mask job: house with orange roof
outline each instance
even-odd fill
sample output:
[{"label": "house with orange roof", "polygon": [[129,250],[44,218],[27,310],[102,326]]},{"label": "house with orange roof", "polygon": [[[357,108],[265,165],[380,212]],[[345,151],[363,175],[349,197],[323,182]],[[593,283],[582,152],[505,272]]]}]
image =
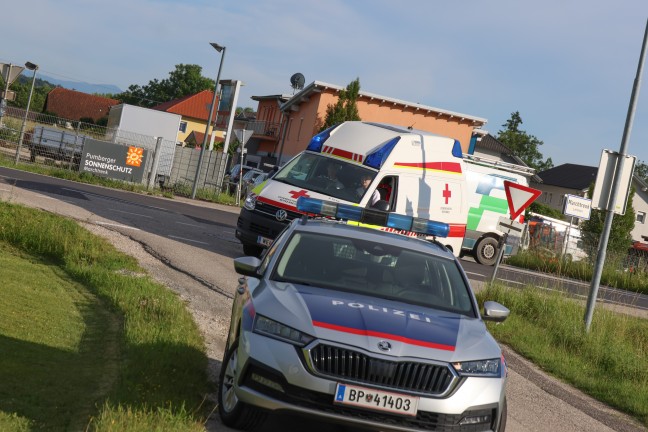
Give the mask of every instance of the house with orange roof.
[{"label": "house with orange roof", "polygon": [[120,103],[118,100],[67,89],[62,87],[56,87],[50,91],[46,97],[44,107],[44,111],[66,119],[73,120],[91,119],[96,122],[103,118],[107,118],[111,107]]},{"label": "house with orange roof", "polygon": [[[214,92],[210,90],[204,90],[204,91],[160,104],[152,108],[156,110],[163,111],[180,115],[182,118],[178,135],[178,141],[185,142],[189,139],[190,135],[195,139],[198,135],[203,139],[214,94]],[[224,135],[222,131],[216,130],[215,132],[216,138],[222,140]],[[210,126],[209,134],[212,134],[213,128]],[[195,143],[201,145],[202,141]],[[218,99],[215,105],[218,106]],[[193,136],[192,132],[197,132]]]}]

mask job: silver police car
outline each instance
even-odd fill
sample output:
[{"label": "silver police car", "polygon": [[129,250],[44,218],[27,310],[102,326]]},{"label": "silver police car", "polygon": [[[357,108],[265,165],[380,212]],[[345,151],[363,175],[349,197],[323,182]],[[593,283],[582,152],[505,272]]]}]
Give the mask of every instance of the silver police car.
[{"label": "silver police car", "polygon": [[258,427],[271,411],[282,411],[365,428],[401,431],[504,431],[506,424],[506,364],[499,346],[487,330],[483,320],[502,322],[510,311],[498,303],[486,301],[482,315],[465,274],[454,255],[437,242],[410,236],[414,233],[441,237],[449,229],[446,224],[307,198],[297,200],[300,211],[339,219],[295,219],[277,238],[261,259],[246,256],[233,261],[237,272],[244,276],[239,280],[219,383],[219,411],[223,424],[246,431]]}]

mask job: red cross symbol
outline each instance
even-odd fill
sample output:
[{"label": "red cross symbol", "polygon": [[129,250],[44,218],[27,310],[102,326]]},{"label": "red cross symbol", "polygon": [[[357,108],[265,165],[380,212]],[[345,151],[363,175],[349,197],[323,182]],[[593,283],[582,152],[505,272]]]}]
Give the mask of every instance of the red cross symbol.
[{"label": "red cross symbol", "polygon": [[299,190],[301,191],[289,191],[290,194],[292,198],[297,199],[300,197],[309,197],[308,192],[304,190]]},{"label": "red cross symbol", "polygon": [[445,198],[445,204],[447,204],[449,203],[449,199],[452,195],[451,191],[449,189],[449,185],[447,184],[445,184],[445,189],[442,193],[444,198]]}]

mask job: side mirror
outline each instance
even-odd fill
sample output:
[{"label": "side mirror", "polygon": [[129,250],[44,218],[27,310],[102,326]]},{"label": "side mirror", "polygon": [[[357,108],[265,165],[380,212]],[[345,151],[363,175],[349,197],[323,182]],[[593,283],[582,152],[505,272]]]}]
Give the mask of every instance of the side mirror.
[{"label": "side mirror", "polygon": [[483,320],[488,321],[498,322],[502,322],[506,320],[510,313],[510,310],[504,306],[496,302],[492,301],[486,301],[484,304],[484,311],[482,315]]},{"label": "side mirror", "polygon": [[383,211],[389,211],[389,204],[387,201],[383,200],[379,200],[371,206],[371,208]]},{"label": "side mirror", "polygon": [[234,267],[236,272],[244,276],[258,277],[257,271],[262,261],[258,258],[253,256],[247,256],[234,259]]}]

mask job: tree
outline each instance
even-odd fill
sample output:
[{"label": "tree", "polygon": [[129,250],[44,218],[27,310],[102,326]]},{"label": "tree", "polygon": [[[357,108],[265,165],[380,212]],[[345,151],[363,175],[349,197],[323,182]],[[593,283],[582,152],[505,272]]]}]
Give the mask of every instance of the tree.
[{"label": "tree", "polygon": [[[632,244],[631,232],[635,224],[635,213],[632,204],[635,191],[633,186],[628,194],[626,211],[624,215],[615,214],[608,242],[607,250],[613,252],[626,253]],[[581,230],[582,236],[588,253],[592,259],[597,251],[606,216],[606,211],[592,209],[590,219],[584,221],[581,225]],[[591,199],[593,194],[594,184],[591,184],[588,190],[587,196]]]},{"label": "tree", "polygon": [[648,182],[648,165],[647,165],[642,161],[637,161],[635,165],[635,169],[634,174],[643,180],[643,181]]},{"label": "tree", "polygon": [[191,65],[179,64],[175,66],[175,70],[169,73],[169,78],[160,80],[156,79],[151,80],[148,84],[143,86],[135,85],[131,85],[126,92],[113,96],[122,102],[130,104],[149,108],[165,102],[180,98],[200,92],[204,90],[214,90],[215,80],[201,76],[202,67],[198,65]]},{"label": "tree", "polygon": [[[16,95],[13,101],[8,102],[8,106],[13,106],[26,109],[29,98],[29,94],[31,90],[32,78],[21,74],[14,83],[10,86],[10,90],[14,91]],[[30,104],[30,112],[42,112],[47,94],[52,90],[55,86],[48,82],[37,78],[34,84],[34,88]],[[4,81],[2,87],[4,90]]]},{"label": "tree", "polygon": [[326,112],[326,117],[323,125],[321,126],[320,131],[345,121],[356,121],[361,120],[357,108],[357,100],[359,96],[360,86],[359,78],[356,78],[355,80],[348,84],[345,90],[341,90],[336,104],[328,104]]},{"label": "tree", "polygon": [[520,129],[520,126],[523,122],[518,111],[511,113],[511,117],[503,126],[505,129],[498,132],[497,139],[509,148],[517,156],[525,162],[529,166],[539,171],[543,171],[553,167],[553,163],[551,159],[543,160],[543,156],[537,148],[544,143],[533,135],[529,135],[526,131]]}]

